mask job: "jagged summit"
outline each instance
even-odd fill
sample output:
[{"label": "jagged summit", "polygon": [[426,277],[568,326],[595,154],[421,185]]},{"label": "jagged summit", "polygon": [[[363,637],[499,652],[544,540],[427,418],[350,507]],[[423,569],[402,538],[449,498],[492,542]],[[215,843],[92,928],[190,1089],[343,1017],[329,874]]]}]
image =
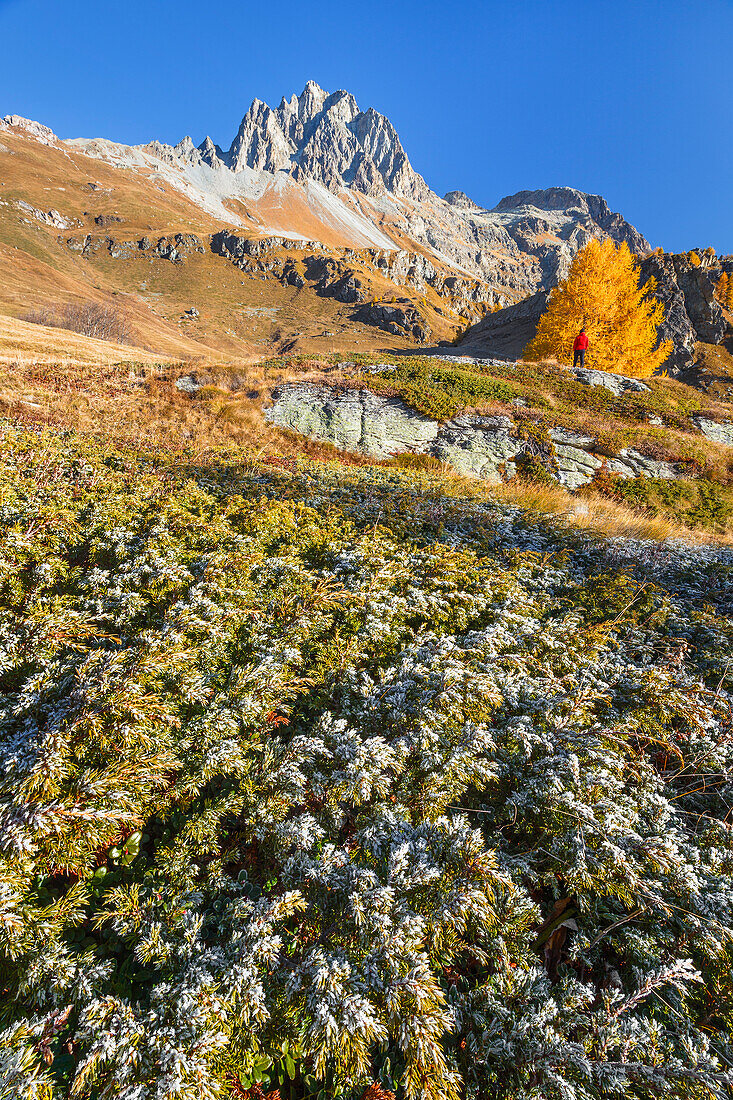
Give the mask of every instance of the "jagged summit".
[{"label": "jagged summit", "polygon": [[[413,168],[391,122],[372,107],[362,111],[353,95],[345,90],[329,92],[310,80],[300,94],[282,98],[276,109],[255,98],[226,150],[207,137],[198,145],[187,135],[175,147],[156,141],[132,148],[103,139],[76,139],[63,143],[77,151],[148,175],[151,171],[222,223],[250,229],[260,236],[275,235],[343,247],[416,250],[462,278],[469,275],[488,284],[491,293],[509,301],[551,286],[565,276],[575,253],[593,238],[626,242],[635,253],[648,253],[651,245],[622,215],[612,212],[603,197],[565,186],[523,191],[504,197],[492,210],[478,204],[463,191],[455,190],[440,198]],[[9,115],[0,126],[32,135],[35,141],[59,141],[42,126]]]},{"label": "jagged summit", "polygon": [[530,215],[534,212],[561,213],[566,217],[571,216],[582,224],[595,227],[619,242],[625,241],[633,252],[641,254],[651,251],[650,242],[619,214],[611,211],[605,199],[600,195],[586,193],[571,187],[563,186],[537,190],[525,190],[503,198],[493,209],[492,213],[509,213],[513,215],[524,212]]},{"label": "jagged summit", "polygon": [[309,81],[300,95],[284,98],[275,110],[258,98],[253,101],[228,151],[223,151],[208,136],[195,152],[188,137],[175,147],[178,155],[190,159],[199,158],[212,167],[226,166],[236,173],[246,168],[273,173],[284,171],[296,179],[313,179],[335,192],[347,187],[373,197],[388,192],[401,197],[419,200],[429,193],[426,183],[412,168],[395,130],[387,118],[372,108],[361,112],[352,94],[343,89],[329,94],[314,81]]}]

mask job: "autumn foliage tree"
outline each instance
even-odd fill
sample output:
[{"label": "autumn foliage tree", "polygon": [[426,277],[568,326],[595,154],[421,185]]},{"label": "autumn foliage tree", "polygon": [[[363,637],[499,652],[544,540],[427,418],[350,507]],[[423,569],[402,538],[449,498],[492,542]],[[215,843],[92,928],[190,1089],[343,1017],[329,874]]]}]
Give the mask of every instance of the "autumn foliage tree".
[{"label": "autumn foliage tree", "polygon": [[550,294],[547,310],[542,317],[535,337],[524,350],[524,358],[530,360],[553,358],[566,362],[572,352],[574,339],[581,327],[585,327],[590,343],[587,359],[592,367],[636,377],[648,377],[664,363],[672,349],[669,341],[659,341],[658,330],[664,315],[663,304],[654,297],[656,284],[653,278],[640,287],[637,261],[625,243],[617,245],[611,240],[600,241],[593,239],[574,257],[568,276]]},{"label": "autumn foliage tree", "polygon": [[717,284],[715,293],[718,300],[726,309],[733,311],[733,282],[728,273],[723,272]]}]

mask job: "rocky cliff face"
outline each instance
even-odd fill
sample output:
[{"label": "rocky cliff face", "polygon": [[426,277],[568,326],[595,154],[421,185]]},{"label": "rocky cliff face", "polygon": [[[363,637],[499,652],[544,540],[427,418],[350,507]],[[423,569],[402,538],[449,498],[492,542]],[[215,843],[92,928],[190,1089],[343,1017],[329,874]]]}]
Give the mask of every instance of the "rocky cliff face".
[{"label": "rocky cliff face", "polygon": [[665,305],[665,318],[660,330],[660,339],[670,339],[674,345],[666,365],[668,371],[676,373],[686,370],[692,364],[696,342],[719,344],[726,335],[727,325],[722,308],[714,296],[715,286],[722,271],[721,264],[697,266],[686,255],[653,254],[642,263],[640,278],[644,281],[653,278],[656,284],[656,295]]},{"label": "rocky cliff face", "polygon": [[298,180],[313,179],[333,191],[349,188],[370,196],[388,193],[418,201],[427,196],[429,190],[423,179],[412,168],[395,130],[387,118],[372,108],[361,112],[353,96],[344,90],[328,94],[313,81],[309,81],[300,96],[282,100],[278,108],[273,109],[257,98],[252,103],[228,151],[224,152],[207,137],[197,149],[188,137],[175,148],[177,154],[194,162],[202,161],[215,168],[225,166],[235,173],[247,168],[274,174],[283,170]]}]

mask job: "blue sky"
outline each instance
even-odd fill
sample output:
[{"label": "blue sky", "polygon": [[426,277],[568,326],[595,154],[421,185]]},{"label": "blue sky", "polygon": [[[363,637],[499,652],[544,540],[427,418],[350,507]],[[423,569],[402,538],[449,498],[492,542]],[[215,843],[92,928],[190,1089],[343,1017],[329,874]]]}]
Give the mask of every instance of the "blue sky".
[{"label": "blue sky", "polygon": [[102,136],[134,144],[156,138],[174,143],[189,132],[198,143],[207,133],[226,147],[254,96],[276,105],[312,78],[329,90],[352,90],[362,108],[373,106],[392,119],[414,165],[439,194],[459,188],[487,207],[513,191],[566,184],[603,195],[654,243],[674,251],[712,244],[718,252],[733,252],[733,0],[513,0],[371,0],[353,5],[343,0],[276,0],[254,4],[246,0],[0,0],[0,114],[17,113],[43,121],[62,136]]}]

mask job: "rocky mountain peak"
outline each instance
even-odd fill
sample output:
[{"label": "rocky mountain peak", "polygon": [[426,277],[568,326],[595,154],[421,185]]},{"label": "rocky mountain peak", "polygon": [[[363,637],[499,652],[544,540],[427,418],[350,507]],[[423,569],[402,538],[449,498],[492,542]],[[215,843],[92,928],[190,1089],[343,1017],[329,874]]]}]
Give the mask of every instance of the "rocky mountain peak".
[{"label": "rocky mountain peak", "polygon": [[595,235],[599,230],[619,243],[625,242],[634,253],[645,254],[651,251],[650,243],[629,223],[620,214],[612,212],[602,196],[583,192],[571,187],[564,186],[531,191],[522,191],[504,198],[493,208],[492,213],[519,216],[535,216],[559,214],[572,217],[579,230]]},{"label": "rocky mountain peak", "polygon": [[455,190],[449,192],[444,195],[444,201],[450,205],[460,209],[473,210],[482,209],[462,191]]},{"label": "rocky mountain peak", "polygon": [[[419,200],[428,194],[428,187],[412,168],[395,130],[387,118],[372,108],[362,112],[353,96],[343,89],[329,94],[314,81],[309,81],[300,95],[282,99],[275,110],[256,98],[244,118],[229,151],[219,158],[234,171],[250,168],[271,172],[286,171],[294,177],[314,179],[334,191],[349,187],[372,196],[387,191],[401,197]],[[211,151],[201,146],[202,155],[208,162]]]}]

